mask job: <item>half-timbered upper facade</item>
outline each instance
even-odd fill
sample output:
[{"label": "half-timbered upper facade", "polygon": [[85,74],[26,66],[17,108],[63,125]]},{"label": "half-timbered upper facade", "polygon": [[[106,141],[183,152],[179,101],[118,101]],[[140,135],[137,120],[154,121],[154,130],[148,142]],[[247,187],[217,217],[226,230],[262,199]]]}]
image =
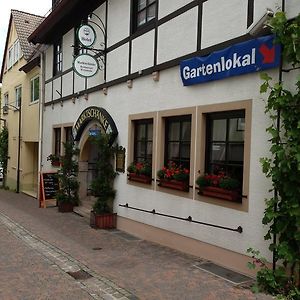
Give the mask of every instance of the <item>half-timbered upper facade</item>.
[{"label": "half-timbered upper facade", "polygon": [[[245,252],[250,245],[256,248],[265,249],[262,254],[269,255],[263,236],[264,232],[261,222],[265,198],[268,194],[270,184],[261,171],[259,158],[268,154],[267,135],[265,131],[268,121],[264,114],[264,104],[259,93],[260,80],[259,72],[238,73],[226,78],[214,78],[202,83],[184,86],[185,79],[225,72],[235,68],[251,66],[259,50],[251,48],[249,54],[236,54],[226,60],[221,51],[234,46],[242,47],[256,38],[250,34],[254,24],[259,24],[262,17],[269,16],[282,8],[282,1],[238,0],[110,0],[80,1],[61,0],[54,3],[53,11],[29,38],[30,42],[48,44],[44,56],[44,73],[43,154],[42,160],[44,171],[52,168],[46,158],[50,154],[62,154],[62,142],[74,137],[80,150],[80,165],[81,197],[83,201],[89,194],[89,182],[93,176],[94,152],[88,138],[96,127],[105,127],[100,121],[106,118],[114,121],[118,134],[116,142],[126,149],[126,167],[135,162],[150,164],[152,174],[150,182],[137,182],[121,172],[116,181],[117,196],[115,203],[119,228],[161,243],[214,260],[224,265],[230,263],[232,267],[246,272],[245,263],[247,259]],[[200,193],[196,181],[200,173],[214,175],[217,181],[225,174],[235,178],[239,195],[234,199]],[[171,162],[185,170],[188,177],[188,187],[165,186],[156,173]],[[74,57],[87,53],[96,57],[99,64],[99,70],[95,76],[83,78],[75,72],[73,66]],[[91,50],[81,47],[76,37],[80,24],[89,24],[95,29],[96,40]],[[219,52],[221,60],[181,70],[180,64],[194,58],[214,57]],[[291,0],[285,6],[288,17],[292,18],[300,12],[299,1]],[[267,70],[272,76],[277,77],[278,69],[274,65]],[[260,30],[257,36],[268,36],[268,31]],[[85,126],[78,132],[79,127],[83,122]],[[89,121],[81,122],[87,115]],[[149,213],[154,211],[165,216]]]}]

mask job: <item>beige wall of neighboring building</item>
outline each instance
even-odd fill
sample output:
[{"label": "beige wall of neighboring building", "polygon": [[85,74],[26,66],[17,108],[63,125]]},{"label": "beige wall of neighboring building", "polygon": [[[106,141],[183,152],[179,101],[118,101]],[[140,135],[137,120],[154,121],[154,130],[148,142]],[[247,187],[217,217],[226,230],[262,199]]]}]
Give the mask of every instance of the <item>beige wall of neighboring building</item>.
[{"label": "beige wall of neighboring building", "polygon": [[[2,80],[2,89],[1,96],[4,100],[4,95],[8,94],[8,99],[9,109],[7,114],[2,113],[2,117],[7,120],[9,136],[9,144],[8,146],[9,156],[7,172],[7,186],[13,190],[17,188],[18,157],[19,141],[19,111],[16,107],[16,87],[22,87],[21,98],[21,110],[20,161],[20,191],[32,191],[34,196],[37,189],[37,183],[38,147],[39,101],[31,102],[31,79],[39,75],[40,68],[36,67],[27,74],[19,69],[27,63],[23,56],[14,64],[8,70],[8,49],[18,40],[18,36],[13,21],[9,32],[7,52],[5,54],[5,69]],[[2,106],[4,105],[4,101],[2,101]]]}]

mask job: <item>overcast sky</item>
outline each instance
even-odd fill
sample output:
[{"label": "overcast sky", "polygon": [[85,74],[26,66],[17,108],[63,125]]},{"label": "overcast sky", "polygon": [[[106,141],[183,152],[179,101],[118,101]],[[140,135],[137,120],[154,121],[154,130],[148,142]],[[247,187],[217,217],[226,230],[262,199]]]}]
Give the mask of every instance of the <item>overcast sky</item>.
[{"label": "overcast sky", "polygon": [[3,57],[3,53],[5,46],[7,32],[11,9],[14,9],[43,16],[47,13],[51,7],[53,1],[49,0],[0,0],[0,66],[1,68]]}]

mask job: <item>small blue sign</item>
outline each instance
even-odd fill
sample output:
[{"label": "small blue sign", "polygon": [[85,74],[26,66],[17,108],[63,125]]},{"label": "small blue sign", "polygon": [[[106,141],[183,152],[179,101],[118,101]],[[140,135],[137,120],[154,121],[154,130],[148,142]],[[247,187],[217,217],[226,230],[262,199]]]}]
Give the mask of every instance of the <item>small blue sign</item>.
[{"label": "small blue sign", "polygon": [[98,129],[89,129],[89,136],[94,136],[94,137],[99,135],[100,134],[100,130]]},{"label": "small blue sign", "polygon": [[180,63],[180,70],[181,76],[184,86],[192,85],[209,81],[217,80],[232,76],[255,72],[279,66],[281,49],[280,45],[274,43],[274,35],[270,35],[237,44],[222,50],[214,52],[207,56],[203,57],[196,57],[191,59],[185,60]]}]

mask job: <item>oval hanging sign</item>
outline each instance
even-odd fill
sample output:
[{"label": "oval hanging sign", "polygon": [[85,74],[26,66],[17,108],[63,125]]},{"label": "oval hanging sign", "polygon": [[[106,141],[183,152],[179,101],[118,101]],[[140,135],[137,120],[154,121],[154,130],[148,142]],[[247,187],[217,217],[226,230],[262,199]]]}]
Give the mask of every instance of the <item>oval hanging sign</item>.
[{"label": "oval hanging sign", "polygon": [[98,72],[99,66],[97,59],[93,56],[89,54],[81,54],[77,56],[76,56],[73,62],[73,68],[74,70],[79,76],[84,77],[91,77],[95,75]]},{"label": "oval hanging sign", "polygon": [[94,43],[96,39],[96,34],[94,29],[91,25],[85,24],[84,24],[80,26],[77,32],[77,37],[82,46],[87,47],[91,47]]}]

